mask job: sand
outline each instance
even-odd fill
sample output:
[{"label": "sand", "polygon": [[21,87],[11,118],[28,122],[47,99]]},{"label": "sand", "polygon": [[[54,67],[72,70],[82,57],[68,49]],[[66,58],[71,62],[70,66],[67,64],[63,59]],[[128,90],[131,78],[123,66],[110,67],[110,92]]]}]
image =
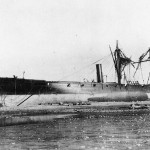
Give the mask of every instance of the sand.
[{"label": "sand", "polygon": [[[67,106],[59,105],[41,105],[21,106],[1,107],[0,110],[0,126],[15,125],[19,124],[32,123],[51,121],[54,119],[78,116],[95,115],[99,115],[103,116],[110,115],[119,115],[120,113],[128,115],[141,113],[150,113],[150,109],[138,110],[129,109],[129,106],[133,103],[131,102],[106,102],[98,103],[94,102],[89,105],[71,105]],[[145,101],[141,102],[137,102],[140,104],[145,104],[150,105],[150,101]]]}]

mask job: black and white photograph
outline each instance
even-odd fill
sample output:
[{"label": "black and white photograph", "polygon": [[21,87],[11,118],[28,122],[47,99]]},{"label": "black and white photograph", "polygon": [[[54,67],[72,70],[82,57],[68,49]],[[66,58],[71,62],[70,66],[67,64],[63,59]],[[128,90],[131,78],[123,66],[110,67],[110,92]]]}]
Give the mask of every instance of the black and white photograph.
[{"label": "black and white photograph", "polygon": [[0,0],[0,150],[150,150],[150,0]]}]

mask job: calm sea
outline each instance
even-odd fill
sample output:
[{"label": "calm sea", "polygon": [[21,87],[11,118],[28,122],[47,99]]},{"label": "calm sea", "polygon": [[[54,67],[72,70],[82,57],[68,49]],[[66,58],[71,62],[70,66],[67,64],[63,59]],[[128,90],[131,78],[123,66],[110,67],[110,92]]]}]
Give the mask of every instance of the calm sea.
[{"label": "calm sea", "polygon": [[43,123],[34,124],[18,125],[14,126],[0,127],[0,150],[10,149],[11,150],[23,149],[26,150],[38,149],[43,150],[47,149],[72,150],[99,150],[103,149],[110,150],[126,150],[135,149],[139,150],[144,149],[150,149],[150,114],[140,114],[138,115],[129,115],[93,116],[95,115],[84,117],[73,117],[62,119],[58,119],[50,121]]}]

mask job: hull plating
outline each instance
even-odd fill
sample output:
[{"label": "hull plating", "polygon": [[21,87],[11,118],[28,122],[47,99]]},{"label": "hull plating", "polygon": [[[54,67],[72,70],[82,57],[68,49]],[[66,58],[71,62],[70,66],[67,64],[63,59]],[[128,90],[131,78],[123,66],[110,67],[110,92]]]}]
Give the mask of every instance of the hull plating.
[{"label": "hull plating", "polygon": [[148,97],[145,91],[142,86],[138,85],[126,85],[128,86],[123,85],[119,85],[115,83],[104,83],[106,84],[97,83],[71,82],[47,82],[47,83],[44,87],[45,90],[40,91],[30,94],[16,94],[9,95],[11,94],[5,94],[1,95],[1,100],[5,101],[8,105],[13,102],[15,106],[16,105],[21,102],[26,101],[22,104],[28,105],[26,104],[34,104],[36,105],[40,103],[75,103],[83,101],[102,102],[111,102],[115,101],[120,102],[141,101],[145,101],[149,98]]}]

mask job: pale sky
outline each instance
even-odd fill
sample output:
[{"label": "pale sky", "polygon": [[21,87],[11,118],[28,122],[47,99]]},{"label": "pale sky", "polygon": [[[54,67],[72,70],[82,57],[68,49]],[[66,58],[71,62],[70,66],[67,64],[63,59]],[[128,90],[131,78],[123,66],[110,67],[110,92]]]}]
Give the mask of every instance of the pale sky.
[{"label": "pale sky", "polygon": [[[109,47],[109,43],[114,51],[115,48],[116,40],[119,40],[119,45],[126,55],[135,60],[150,47],[150,0],[0,0],[0,77],[11,77],[15,75],[21,78],[24,70],[25,72],[25,78],[52,80],[81,80],[85,77],[86,78],[93,79],[93,74],[90,78],[90,72],[92,72],[95,67],[86,71],[88,68],[82,71],[82,73],[78,72],[74,75],[67,78],[63,78],[89,65],[105,56],[110,54]],[[150,71],[150,67],[145,70]],[[102,69],[105,70],[106,66]]]}]

